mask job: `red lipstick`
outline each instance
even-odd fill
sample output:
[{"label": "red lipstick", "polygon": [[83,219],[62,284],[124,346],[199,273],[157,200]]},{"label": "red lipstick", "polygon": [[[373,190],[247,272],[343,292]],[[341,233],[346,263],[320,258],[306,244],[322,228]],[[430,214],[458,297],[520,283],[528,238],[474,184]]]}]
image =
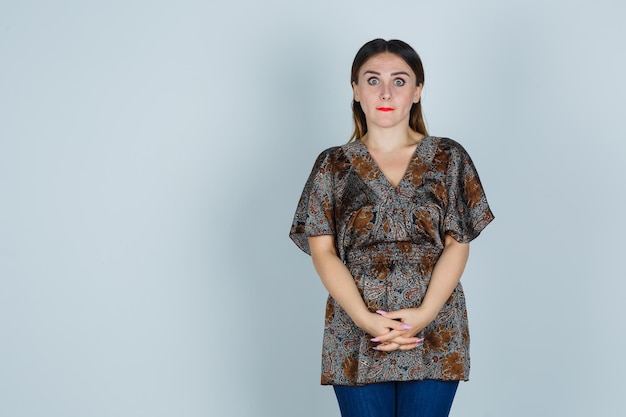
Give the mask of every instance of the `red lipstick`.
[{"label": "red lipstick", "polygon": [[387,107],[381,107],[377,108],[377,110],[385,112],[389,112],[394,110],[393,108]]}]

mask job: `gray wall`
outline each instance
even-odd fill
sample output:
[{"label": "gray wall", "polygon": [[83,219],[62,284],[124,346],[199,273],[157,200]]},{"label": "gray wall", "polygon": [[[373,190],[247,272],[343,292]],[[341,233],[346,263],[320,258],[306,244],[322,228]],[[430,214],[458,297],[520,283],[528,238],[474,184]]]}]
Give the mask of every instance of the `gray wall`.
[{"label": "gray wall", "polygon": [[351,130],[349,68],[357,48],[374,37],[401,38],[419,50],[426,67],[425,111],[431,133],[456,139],[468,149],[478,168],[496,219],[473,244],[471,258],[463,280],[468,297],[472,335],[472,381],[461,385],[452,416],[622,416],[626,341],[622,295],[626,289],[623,257],[626,226],[624,105],[626,61],[623,50],[625,5],[617,1],[530,1],[346,2],[234,1],[222,3],[180,1],[0,2],[0,416],[151,416],[339,416],[331,388],[318,386],[320,345],[325,293],[309,261],[286,237],[295,206],[316,155],[324,148],[345,142]]}]

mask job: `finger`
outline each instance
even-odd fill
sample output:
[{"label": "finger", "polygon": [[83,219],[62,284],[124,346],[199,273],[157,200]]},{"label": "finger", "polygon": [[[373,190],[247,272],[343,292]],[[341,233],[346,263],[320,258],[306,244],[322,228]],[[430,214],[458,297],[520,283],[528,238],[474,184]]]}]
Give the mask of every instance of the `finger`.
[{"label": "finger", "polygon": [[398,344],[394,343],[390,343],[386,344],[380,344],[372,348],[375,350],[387,352],[398,350],[400,346]]},{"label": "finger", "polygon": [[422,346],[423,344],[422,342],[418,342],[418,343],[411,344],[399,345],[399,346],[398,350],[402,350],[403,351],[415,349]]},{"label": "finger", "polygon": [[401,331],[411,330],[413,328],[410,324],[404,323],[400,321],[391,319],[387,319],[389,320],[385,320],[385,322],[384,326],[392,330]]},{"label": "finger", "polygon": [[422,344],[424,339],[419,338],[415,337],[403,337],[401,336],[396,338],[389,341],[388,343],[395,343],[402,346],[403,345],[407,345]]},{"label": "finger", "polygon": [[389,320],[385,325],[392,331],[406,332],[408,330],[413,330],[413,326],[410,325],[410,324],[395,320]]},{"label": "finger", "polygon": [[390,341],[402,335],[404,331],[392,330],[385,334],[374,337],[375,338],[369,339],[373,342],[376,342],[385,343]]},{"label": "finger", "polygon": [[394,330],[403,331],[411,330],[414,328],[409,324],[393,320],[393,323],[390,328]]},{"label": "finger", "polygon": [[389,312],[382,310],[377,310],[376,312],[384,317],[395,320],[404,318],[403,310],[398,310]]},{"label": "finger", "polygon": [[405,321],[407,317],[406,310],[399,310],[391,312],[387,312],[382,310],[377,310],[376,313],[388,319],[392,320],[397,323],[401,323]]}]

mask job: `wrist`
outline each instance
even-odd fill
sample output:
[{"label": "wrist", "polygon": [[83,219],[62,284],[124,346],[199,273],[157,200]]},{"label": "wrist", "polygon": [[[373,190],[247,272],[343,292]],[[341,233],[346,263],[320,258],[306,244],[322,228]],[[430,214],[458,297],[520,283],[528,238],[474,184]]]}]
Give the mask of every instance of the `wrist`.
[{"label": "wrist", "polygon": [[359,328],[364,329],[368,320],[372,313],[367,309],[365,308],[352,313],[350,316],[352,320]]},{"label": "wrist", "polygon": [[426,302],[424,302],[417,308],[428,318],[429,322],[435,319],[441,309],[441,306],[434,305]]}]

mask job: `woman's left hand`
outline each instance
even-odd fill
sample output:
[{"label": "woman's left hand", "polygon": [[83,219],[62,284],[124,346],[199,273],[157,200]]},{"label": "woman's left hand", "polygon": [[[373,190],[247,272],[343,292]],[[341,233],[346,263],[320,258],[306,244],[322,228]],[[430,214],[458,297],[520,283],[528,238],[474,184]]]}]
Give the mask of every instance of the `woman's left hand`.
[{"label": "woman's left hand", "polygon": [[415,336],[433,321],[458,284],[469,255],[469,244],[457,242],[451,235],[447,235],[445,241],[445,247],[433,271],[429,282],[427,291],[419,307],[398,310],[391,312],[378,311],[379,314],[387,318],[398,320],[411,329],[403,330],[394,330],[374,338],[372,341],[381,343],[374,348],[382,351],[405,350],[413,349],[419,345]]},{"label": "woman's left hand", "polygon": [[423,339],[418,339],[415,336],[435,319],[436,315],[426,311],[422,308],[418,307],[416,308],[403,309],[391,312],[387,312],[379,310],[377,313],[387,318],[398,320],[411,327],[409,329],[400,331],[396,330],[390,332],[376,337],[371,341],[379,343],[375,348],[381,351],[410,350],[422,345]]}]

